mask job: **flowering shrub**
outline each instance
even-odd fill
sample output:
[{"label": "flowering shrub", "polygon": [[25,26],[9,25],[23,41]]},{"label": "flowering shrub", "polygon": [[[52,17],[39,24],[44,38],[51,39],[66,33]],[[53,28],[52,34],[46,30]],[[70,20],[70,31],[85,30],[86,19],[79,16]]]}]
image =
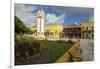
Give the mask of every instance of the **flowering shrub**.
[{"label": "flowering shrub", "polygon": [[45,47],[40,43],[42,42],[35,40],[32,38],[26,38],[19,35],[15,35],[15,58],[21,58],[25,59],[30,58],[30,57],[35,55],[36,54],[41,52],[39,51],[44,51],[42,50],[47,48],[43,48]]}]

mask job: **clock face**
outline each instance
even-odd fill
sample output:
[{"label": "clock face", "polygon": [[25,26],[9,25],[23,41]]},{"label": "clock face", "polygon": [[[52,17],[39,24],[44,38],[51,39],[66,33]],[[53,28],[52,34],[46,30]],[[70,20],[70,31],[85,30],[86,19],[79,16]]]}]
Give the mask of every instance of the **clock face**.
[{"label": "clock face", "polygon": [[44,11],[38,11],[37,16],[38,17],[44,17]]}]

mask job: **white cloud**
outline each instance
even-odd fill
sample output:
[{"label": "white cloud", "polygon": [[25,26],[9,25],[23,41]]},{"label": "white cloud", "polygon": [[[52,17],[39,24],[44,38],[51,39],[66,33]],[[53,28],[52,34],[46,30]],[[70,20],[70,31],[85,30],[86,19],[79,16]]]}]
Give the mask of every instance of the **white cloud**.
[{"label": "white cloud", "polygon": [[60,16],[56,16],[55,14],[49,14],[49,12],[46,16],[46,24],[55,23],[61,24],[64,23],[65,14],[61,14]]},{"label": "white cloud", "polygon": [[33,25],[35,23],[36,23],[35,13],[34,15],[32,12],[33,11],[37,8],[33,7],[35,6],[27,5],[22,4],[24,5],[20,4],[15,4],[15,15],[21,19],[25,25],[29,27]]},{"label": "white cloud", "polygon": [[[36,19],[35,14],[37,13],[33,13],[31,12],[37,9],[37,7],[36,6],[30,5],[19,4],[15,4],[15,15],[22,20],[24,24],[28,27],[30,27],[36,24]],[[49,13],[47,14],[46,15],[46,22],[44,23],[48,24],[53,23],[58,23],[59,24],[64,23],[65,14],[64,13],[59,16],[54,15],[56,14],[51,14]]]}]

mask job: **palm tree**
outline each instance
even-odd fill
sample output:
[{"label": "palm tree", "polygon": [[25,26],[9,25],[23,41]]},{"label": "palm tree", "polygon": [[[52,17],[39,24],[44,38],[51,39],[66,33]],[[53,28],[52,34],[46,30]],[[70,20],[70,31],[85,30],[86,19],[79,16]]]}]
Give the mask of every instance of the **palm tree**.
[{"label": "palm tree", "polygon": [[46,30],[45,35],[45,36],[49,36],[50,35],[50,31],[48,30]]}]

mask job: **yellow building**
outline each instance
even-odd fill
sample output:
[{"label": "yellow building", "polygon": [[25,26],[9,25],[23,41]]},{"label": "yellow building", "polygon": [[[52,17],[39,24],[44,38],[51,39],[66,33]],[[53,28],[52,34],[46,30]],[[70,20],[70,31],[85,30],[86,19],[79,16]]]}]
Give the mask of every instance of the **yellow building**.
[{"label": "yellow building", "polygon": [[94,38],[94,22],[85,22],[81,24],[82,30],[82,36],[80,37],[85,38]]},{"label": "yellow building", "polygon": [[[62,33],[63,27],[64,26],[57,24],[47,24],[49,25],[45,25],[44,28],[44,32],[45,36],[52,38],[59,38],[60,36],[61,31]],[[36,35],[37,28],[35,27],[37,26],[34,26],[30,29],[33,31],[34,35]]]}]

